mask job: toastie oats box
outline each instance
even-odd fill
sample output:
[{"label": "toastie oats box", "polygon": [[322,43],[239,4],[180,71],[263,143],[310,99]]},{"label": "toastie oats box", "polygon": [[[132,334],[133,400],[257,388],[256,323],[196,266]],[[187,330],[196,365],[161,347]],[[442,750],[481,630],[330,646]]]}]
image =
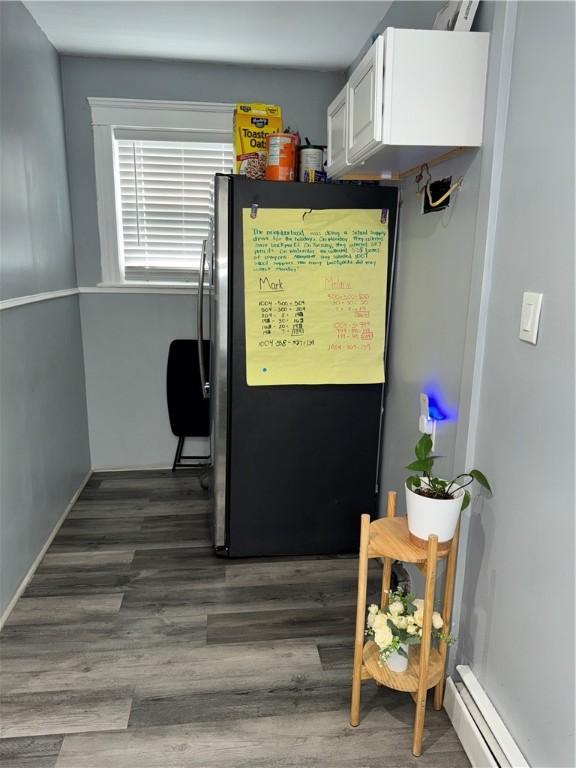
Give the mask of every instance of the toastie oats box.
[{"label": "toastie oats box", "polygon": [[235,173],[247,176],[256,179],[264,178],[266,163],[266,135],[281,132],[282,128],[281,108],[276,105],[258,104],[252,103],[250,104],[237,104],[234,113],[234,133]]}]

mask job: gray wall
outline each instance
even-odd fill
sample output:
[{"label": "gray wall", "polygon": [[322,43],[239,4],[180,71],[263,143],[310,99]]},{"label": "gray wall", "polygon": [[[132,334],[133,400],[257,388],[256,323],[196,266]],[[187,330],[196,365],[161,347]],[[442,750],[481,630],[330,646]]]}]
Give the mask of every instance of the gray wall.
[{"label": "gray wall", "polygon": [[[491,171],[494,153],[504,4],[482,2],[475,21],[475,30],[491,32],[483,143],[479,150],[470,149],[460,156],[431,169],[433,180],[451,176],[454,180],[463,177],[463,187],[454,195],[450,208],[442,212],[423,215],[413,176],[402,183],[397,269],[393,300],[387,376],[381,478],[381,488],[397,490],[400,514],[405,512],[405,466],[414,456],[413,450],[418,437],[419,395],[422,391],[435,394],[449,418],[437,425],[435,451],[440,457],[435,464],[439,476],[454,476],[463,470],[464,462],[459,447],[466,444],[481,283],[483,274],[487,211],[491,197]],[[395,27],[431,27],[435,12],[433,3],[394,3],[390,10]],[[423,590],[423,580],[417,568],[409,568],[415,589]],[[455,599],[454,624],[458,621],[459,602]],[[460,546],[460,560],[465,557],[464,546]],[[388,14],[379,28],[388,26]],[[381,511],[383,515],[385,497],[381,495]],[[461,524],[465,531],[467,522],[465,515]]]},{"label": "gray wall", "polygon": [[[442,212],[421,215],[422,199],[416,196],[414,177],[403,182],[396,278],[393,299],[388,364],[382,471],[382,488],[398,490],[400,512],[405,509],[403,486],[406,475],[405,466],[413,457],[413,448],[418,438],[419,392],[434,392],[451,418],[438,425],[435,452],[443,457],[435,464],[439,474],[444,476],[463,470],[454,464],[458,432],[467,421],[470,392],[466,379],[471,335],[475,346],[478,282],[482,272],[482,260],[478,240],[483,237],[481,219],[487,196],[484,187],[489,188],[490,167],[493,150],[495,124],[494,105],[497,90],[501,39],[495,27],[494,4],[485,2],[475,25],[480,31],[492,31],[484,137],[482,149],[471,150],[431,170],[433,180],[452,175],[453,181],[463,176],[463,186],[454,196],[450,207]],[[390,10],[396,26],[429,27],[433,18],[427,3],[395,3]],[[408,23],[403,25],[400,12],[405,5]],[[414,15],[417,8],[421,8],[422,18],[420,25]]]},{"label": "gray wall", "polygon": [[438,10],[445,5],[444,0],[397,0],[390,4],[389,8],[351,64],[348,70],[348,74],[353,70],[371,45],[375,37],[380,34],[388,27],[403,29],[432,29],[434,19]]},{"label": "gray wall", "polygon": [[[62,60],[63,87],[76,262],[79,286],[95,286],[101,279],[92,134],[87,96],[228,102],[259,101],[281,104],[285,124],[298,129],[312,141],[326,141],[326,107],[344,82],[344,74],[268,68],[264,69],[222,65],[125,59],[88,58],[64,56]],[[169,296],[88,294],[81,296],[92,461],[94,467],[164,465],[171,462],[176,442],[170,432],[166,409],[164,379],[168,343],[171,338],[196,338],[195,296]],[[150,373],[142,380],[140,369],[144,358]]]},{"label": "gray wall", "polygon": [[[78,296],[68,297],[6,309],[1,312],[0,345],[1,488],[0,507],[1,542],[0,613],[2,614],[90,466]],[[75,286],[58,57],[21,3],[0,3],[2,93],[1,98],[2,172],[1,235],[3,298],[14,297]]]},{"label": "gray wall", "polygon": [[432,392],[452,418],[438,425],[434,452],[444,457],[435,464],[439,475],[446,476],[453,472],[457,420],[460,415],[461,378],[464,361],[466,330],[474,252],[474,231],[478,202],[481,156],[476,150],[431,170],[434,178],[464,176],[464,186],[455,196],[451,207],[442,212],[421,215],[422,199],[416,196],[413,180],[403,185],[396,278],[393,298],[387,380],[382,477],[382,488],[398,490],[400,510],[405,508],[403,484],[407,474],[405,467],[414,457],[413,448],[420,436],[418,425],[420,392]]},{"label": "gray wall", "polygon": [[62,69],[66,131],[78,282],[81,286],[94,286],[101,280],[99,244],[97,222],[92,133],[87,97],[104,97],[225,102],[256,101],[281,104],[285,124],[298,129],[313,142],[326,141],[326,108],[344,82],[344,74],[326,73],[268,68],[264,69],[225,65],[124,59],[90,58],[63,56]]},{"label": "gray wall", "polygon": [[0,613],[3,612],[90,468],[84,381],[78,301],[76,296],[31,304],[1,311],[0,352],[2,364],[0,371],[1,455],[0,536]]},{"label": "gray wall", "polygon": [[[170,430],[166,402],[166,366],[169,344],[172,339],[190,337],[194,316],[195,297],[190,295],[102,295],[88,294],[82,296],[82,320],[85,357],[86,380],[92,463],[95,468],[130,466],[139,467],[167,465],[173,457],[176,442]],[[207,440],[187,440],[185,454],[202,455],[208,452]]]},{"label": "gray wall", "polygon": [[[492,500],[479,499],[463,517],[455,611],[457,643],[450,662],[469,664],[533,767],[573,766],[574,691],[573,565],[574,549],[573,442],[574,212],[574,8],[571,3],[519,2],[516,35],[506,39],[510,11],[504,3],[482,3],[474,28],[492,31],[483,148],[432,170],[433,177],[465,175],[454,209],[439,216],[421,216],[411,180],[403,185],[398,267],[389,362],[382,487],[401,489],[406,474],[403,468],[417,435],[418,393],[425,382],[433,382],[448,406],[457,412],[458,422],[441,425],[437,448],[445,458],[438,466],[442,474],[476,465],[485,471],[496,490]],[[544,303],[539,344],[534,347],[518,340],[521,299],[524,290],[543,291]],[[422,26],[413,19],[417,4],[405,4],[409,25],[396,15],[395,26]],[[507,56],[513,52],[509,99],[507,88]],[[554,622],[539,618],[541,606]],[[390,12],[400,13],[403,4],[395,3]],[[487,319],[485,347],[482,333]]]},{"label": "gray wall", "polygon": [[0,265],[0,299],[76,286],[75,276],[62,118],[62,104],[58,58],[55,52],[26,9],[19,3],[2,3],[2,51],[3,63],[1,75],[2,105],[2,159],[3,181],[2,224],[2,257]]},{"label": "gray wall", "polygon": [[[477,427],[474,442],[474,462],[483,468],[493,483],[494,497],[473,509],[468,538],[458,660],[470,664],[532,766],[544,768],[575,765],[574,742],[574,360],[574,10],[573,3],[527,2],[519,3],[500,198],[489,298]],[[540,333],[536,347],[520,341],[518,337],[521,301],[523,290],[544,292]]]}]

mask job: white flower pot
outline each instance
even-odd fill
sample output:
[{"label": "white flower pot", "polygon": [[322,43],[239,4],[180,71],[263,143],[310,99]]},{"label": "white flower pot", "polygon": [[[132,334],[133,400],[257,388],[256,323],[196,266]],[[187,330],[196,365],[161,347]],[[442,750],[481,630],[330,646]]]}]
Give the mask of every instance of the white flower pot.
[{"label": "white flower pot", "polygon": [[419,546],[426,547],[429,535],[434,534],[438,537],[439,546],[449,543],[454,536],[464,496],[464,489],[456,490],[454,499],[434,499],[417,494],[406,486],[407,522],[412,541]]},{"label": "white flower pot", "polygon": [[[385,664],[392,672],[404,672],[408,666],[408,658],[395,651],[386,660]],[[407,655],[408,653],[408,645],[402,642],[400,646]]]}]

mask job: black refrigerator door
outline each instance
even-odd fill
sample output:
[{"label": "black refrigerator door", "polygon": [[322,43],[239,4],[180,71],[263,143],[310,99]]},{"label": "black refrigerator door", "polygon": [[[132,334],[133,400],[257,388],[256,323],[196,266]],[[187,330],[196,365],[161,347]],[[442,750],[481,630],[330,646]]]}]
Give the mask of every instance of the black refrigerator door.
[{"label": "black refrigerator door", "polygon": [[229,202],[231,234],[230,260],[228,441],[227,458],[227,539],[229,556],[295,555],[352,552],[358,548],[360,515],[364,513],[375,514],[377,506],[376,483],[382,384],[348,385],[248,387],[246,380],[242,210],[256,203],[262,207],[285,208],[385,208],[389,210],[389,241],[388,308],[390,303],[398,196],[398,188],[369,186],[265,182],[233,177]]}]

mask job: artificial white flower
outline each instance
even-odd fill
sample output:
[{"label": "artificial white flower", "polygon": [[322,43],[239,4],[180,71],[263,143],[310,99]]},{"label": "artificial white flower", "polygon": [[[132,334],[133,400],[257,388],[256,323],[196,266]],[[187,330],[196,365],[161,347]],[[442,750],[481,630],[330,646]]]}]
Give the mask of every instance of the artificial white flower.
[{"label": "artificial white flower", "polygon": [[422,609],[423,611],[424,604],[424,600],[420,598],[415,598],[412,602],[414,606],[418,609]]},{"label": "artificial white flower", "polygon": [[414,614],[414,619],[416,623],[419,627],[422,627],[423,623],[423,610],[422,608],[418,608]]},{"label": "artificial white flower", "polygon": [[405,616],[398,616],[395,621],[393,620],[396,626],[400,629],[406,629],[408,624],[407,617]]},{"label": "artificial white flower", "polygon": [[373,628],[375,619],[377,615],[378,614],[370,613],[369,614],[367,619],[367,623],[368,627]]},{"label": "artificial white flower", "polygon": [[441,616],[438,612],[434,612],[432,616],[432,623],[434,628],[437,629],[443,628],[442,627],[444,623],[443,620]]},{"label": "artificial white flower", "polygon": [[388,610],[390,614],[394,617],[398,616],[404,612],[404,607],[401,601],[395,601],[389,605]]},{"label": "artificial white flower", "polygon": [[408,634],[412,635],[416,634],[417,630],[417,625],[413,623],[412,623],[408,625],[406,629]]},{"label": "artificial white flower", "polygon": [[379,610],[379,609],[378,605],[374,604],[371,604],[368,609],[369,614],[374,614],[372,615],[378,614]]},{"label": "artificial white flower", "polygon": [[384,627],[388,627],[387,620],[387,615],[380,613],[374,616],[374,620],[372,626],[375,630]]},{"label": "artificial white flower", "polygon": [[382,649],[384,649],[388,647],[392,641],[393,637],[392,632],[389,627],[386,625],[375,630],[375,634],[374,638],[377,645]]}]

